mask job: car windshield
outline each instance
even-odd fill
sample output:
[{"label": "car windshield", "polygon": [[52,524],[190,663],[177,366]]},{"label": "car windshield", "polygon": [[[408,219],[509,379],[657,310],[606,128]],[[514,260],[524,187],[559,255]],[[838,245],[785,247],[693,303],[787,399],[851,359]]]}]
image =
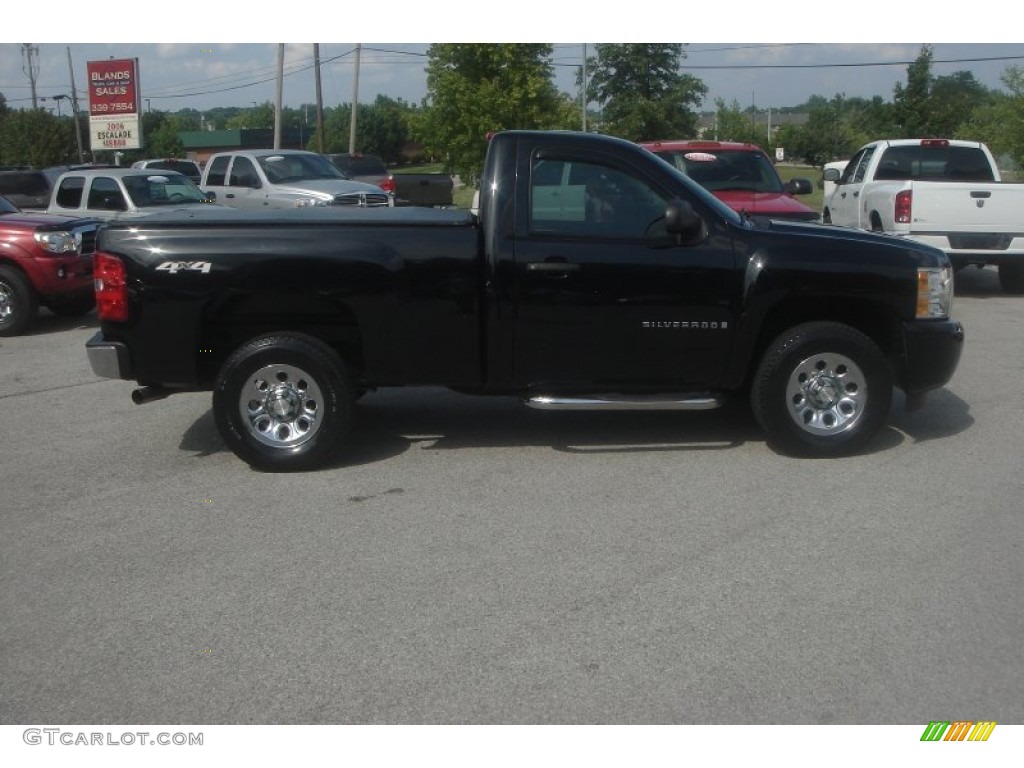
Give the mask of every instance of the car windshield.
[{"label": "car windshield", "polygon": [[18,212],[19,209],[10,202],[6,197],[0,196],[0,213],[13,213]]},{"label": "car windshield", "polygon": [[321,155],[311,153],[307,154],[283,154],[263,156],[256,158],[270,183],[278,183],[320,179],[342,179],[347,178],[333,164]]},{"label": "car windshield", "polygon": [[137,174],[123,177],[124,185],[134,205],[139,208],[145,208],[157,206],[206,203],[208,198],[189,178],[177,173],[149,174]]},{"label": "car windshield", "polygon": [[770,193],[783,193],[783,188],[780,178],[767,156],[760,152],[716,148],[696,150],[662,150],[655,153],[705,188],[712,191],[739,190]]}]

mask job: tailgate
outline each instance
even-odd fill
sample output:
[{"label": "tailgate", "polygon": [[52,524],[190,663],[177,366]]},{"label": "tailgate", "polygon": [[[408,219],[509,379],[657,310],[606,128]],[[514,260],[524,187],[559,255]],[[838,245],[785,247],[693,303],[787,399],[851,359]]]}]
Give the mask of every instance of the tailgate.
[{"label": "tailgate", "polygon": [[[940,183],[914,182],[913,189],[911,233],[916,234],[958,234],[979,236],[1024,234],[1024,185],[991,183]],[[999,246],[980,242],[952,247],[994,248]]]}]

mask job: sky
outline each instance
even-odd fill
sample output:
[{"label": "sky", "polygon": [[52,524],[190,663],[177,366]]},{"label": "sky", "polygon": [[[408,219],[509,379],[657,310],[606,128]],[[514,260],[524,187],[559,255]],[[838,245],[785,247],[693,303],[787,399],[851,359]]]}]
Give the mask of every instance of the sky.
[{"label": "sky", "polygon": [[[713,110],[716,99],[764,109],[799,105],[812,95],[892,98],[894,84],[906,81],[906,68],[926,43],[933,46],[933,75],[940,76],[967,69],[986,87],[1001,88],[1000,76],[1009,65],[1024,67],[1024,43],[1014,41],[991,20],[1004,16],[985,0],[972,3],[971,21],[927,11],[926,5],[900,11],[876,0],[859,2],[857,24],[830,13],[826,4],[789,0],[784,15],[761,4],[737,2],[728,17],[687,18],[684,2],[647,2],[643,18],[608,17],[583,21],[579,7],[553,11],[541,0],[518,0],[513,7],[459,0],[428,4],[391,0],[385,19],[377,10],[338,10],[338,3],[303,2],[301,15],[267,24],[250,13],[243,22],[226,9],[217,10],[186,3],[175,10],[175,21],[160,27],[155,18],[143,23],[137,18],[93,15],[74,23],[75,34],[57,36],[53,25],[40,24],[37,12],[6,9],[0,33],[0,91],[12,108],[31,106],[31,90],[21,40],[33,40],[38,49],[36,91],[46,109],[67,111],[68,105],[50,97],[70,92],[69,49],[80,103],[85,107],[85,62],[113,58],[138,58],[143,108],[173,111],[186,107],[205,110],[220,106],[246,107],[275,100],[278,42],[255,42],[270,39],[306,40],[319,30],[313,19],[324,18],[332,37],[405,42],[361,42],[356,91],[356,43],[320,42],[322,90],[325,106],[352,101],[371,102],[380,94],[418,104],[426,94],[425,55],[429,40],[448,42],[538,42],[563,38],[574,42],[554,43],[553,63],[559,90],[576,95],[575,79],[585,48],[592,56],[594,41],[606,42],[658,41],[674,23],[655,24],[654,18],[672,19],[688,49],[683,68],[709,86],[703,109]],[[312,42],[293,42],[285,44],[283,99],[288,107],[315,103]],[[197,40],[197,31],[227,30],[210,41]],[[151,42],[139,43],[140,30],[159,30]],[[862,39],[843,33],[856,27]],[[871,18],[881,20],[873,31]]]}]

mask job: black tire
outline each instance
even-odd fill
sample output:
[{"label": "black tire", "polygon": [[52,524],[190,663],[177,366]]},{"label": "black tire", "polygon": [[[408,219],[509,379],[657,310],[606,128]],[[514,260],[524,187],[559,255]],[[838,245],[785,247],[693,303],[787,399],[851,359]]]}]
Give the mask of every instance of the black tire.
[{"label": "black tire", "polygon": [[316,468],[334,456],[351,431],[353,408],[353,389],[343,361],[333,350],[315,338],[299,334],[282,333],[251,340],[234,352],[223,365],[216,381],[213,396],[214,418],[221,436],[235,454],[254,468],[267,471],[301,471]]},{"label": "black tire", "polygon": [[0,337],[18,336],[28,331],[37,318],[38,299],[28,279],[18,270],[12,267],[0,266]]},{"label": "black tire", "polygon": [[96,305],[95,294],[90,292],[85,294],[69,297],[63,297],[51,299],[46,305],[54,314],[64,317],[78,317],[86,315],[94,309]]},{"label": "black tire", "polygon": [[832,322],[814,322],[793,327],[780,335],[770,344],[760,362],[751,387],[751,404],[756,418],[767,434],[770,443],[787,454],[808,457],[832,457],[850,454],[862,448],[885,423],[891,402],[893,382],[892,371],[885,357],[871,339],[849,326]]},{"label": "black tire", "polygon": [[1006,293],[1016,295],[1024,294],[1024,263],[1015,263],[1013,264],[1000,264],[998,270],[1000,283],[1002,290]]}]

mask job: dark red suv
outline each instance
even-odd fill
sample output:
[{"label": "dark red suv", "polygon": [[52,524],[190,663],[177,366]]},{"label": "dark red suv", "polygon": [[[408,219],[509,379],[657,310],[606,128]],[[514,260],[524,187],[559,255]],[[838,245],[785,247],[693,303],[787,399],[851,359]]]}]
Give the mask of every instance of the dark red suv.
[{"label": "dark red suv", "polygon": [[783,183],[768,155],[759,146],[744,143],[690,140],[642,142],[642,146],[661,158],[705,188],[733,209],[759,217],[804,221],[819,220],[819,212],[794,199],[794,195],[809,194],[814,190],[810,179],[799,178]]},{"label": "dark red suv", "polygon": [[35,320],[38,306],[42,303],[57,315],[76,316],[88,313],[95,305],[92,262],[98,224],[97,220],[42,213],[21,211],[4,197],[0,196],[0,336],[14,336],[26,332]]}]

